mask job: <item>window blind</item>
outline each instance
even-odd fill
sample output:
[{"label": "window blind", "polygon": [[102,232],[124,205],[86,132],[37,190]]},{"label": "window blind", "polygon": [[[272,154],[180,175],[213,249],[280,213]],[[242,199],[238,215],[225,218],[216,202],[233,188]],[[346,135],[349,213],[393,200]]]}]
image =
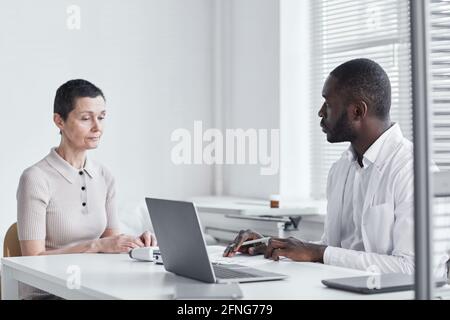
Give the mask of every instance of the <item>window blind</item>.
[{"label": "window blind", "polygon": [[[326,141],[326,136],[320,129],[319,125],[320,119],[317,114],[324,100],[321,95],[323,84],[330,72],[340,64],[354,58],[369,58],[379,63],[386,71],[391,81],[392,93],[391,120],[399,123],[403,133],[407,138],[412,140],[412,115],[410,33],[409,6],[408,0],[315,0],[311,2],[312,32],[311,42],[312,52],[312,82],[311,86],[312,94],[311,100],[314,104],[311,116],[311,140],[311,164],[312,168],[311,197],[315,199],[321,199],[325,197],[327,176],[332,163],[338,160],[343,151],[348,147],[348,143],[331,144]],[[447,130],[449,140],[445,143],[450,144],[450,135]],[[446,114],[450,118],[450,111]]]},{"label": "window blind", "polygon": [[431,56],[430,60],[431,68],[431,85],[432,117],[433,159],[441,170],[450,170],[450,1],[444,1],[430,0],[431,46]]},{"label": "window blind", "polygon": [[[431,53],[429,61],[430,67],[430,88],[431,94],[430,98],[432,110],[431,115],[432,158],[439,168],[441,172],[450,170],[450,1],[430,0],[430,15],[429,19],[430,41],[429,49]],[[438,258],[446,253],[450,253],[450,189],[445,195],[445,190],[434,190],[441,191],[443,197],[436,197],[433,202],[434,214],[433,240],[435,256]],[[434,260],[435,264],[439,263],[439,260]]]}]

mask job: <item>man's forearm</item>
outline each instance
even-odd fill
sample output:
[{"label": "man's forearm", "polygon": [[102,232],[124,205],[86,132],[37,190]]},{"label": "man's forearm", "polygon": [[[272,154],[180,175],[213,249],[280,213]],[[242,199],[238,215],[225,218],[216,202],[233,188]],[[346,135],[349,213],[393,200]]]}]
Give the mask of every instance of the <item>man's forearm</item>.
[{"label": "man's forearm", "polygon": [[344,267],[368,271],[375,267],[380,273],[398,273],[413,274],[414,270],[414,259],[412,255],[408,257],[406,256],[400,256],[371,253],[335,247],[329,247],[324,254],[324,263],[327,264]]}]

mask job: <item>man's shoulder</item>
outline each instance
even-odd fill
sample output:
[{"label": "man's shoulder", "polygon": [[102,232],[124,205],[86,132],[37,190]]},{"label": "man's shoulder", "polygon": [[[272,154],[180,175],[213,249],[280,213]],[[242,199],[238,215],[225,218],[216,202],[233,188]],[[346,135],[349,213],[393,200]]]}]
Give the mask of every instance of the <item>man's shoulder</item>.
[{"label": "man's shoulder", "polygon": [[411,157],[413,154],[413,143],[409,140],[407,138],[403,138],[400,143],[400,147],[402,150],[411,154]]},{"label": "man's shoulder", "polygon": [[[390,144],[389,149],[385,151],[388,157],[382,157],[384,158],[381,164],[390,164],[390,167],[403,167],[410,163],[414,160],[413,147],[413,143],[409,140],[405,138],[402,138],[396,142],[398,143]],[[342,172],[351,165],[350,161],[348,159],[349,155],[347,154],[350,152],[347,148],[341,155],[330,167],[329,174],[332,174],[336,172]]]},{"label": "man's shoulder", "polygon": [[398,144],[395,149],[391,151],[392,153],[392,157],[391,157],[389,162],[390,162],[392,166],[399,167],[403,167],[407,165],[408,163],[412,163],[414,159],[413,144],[412,142],[405,138],[403,138]]}]

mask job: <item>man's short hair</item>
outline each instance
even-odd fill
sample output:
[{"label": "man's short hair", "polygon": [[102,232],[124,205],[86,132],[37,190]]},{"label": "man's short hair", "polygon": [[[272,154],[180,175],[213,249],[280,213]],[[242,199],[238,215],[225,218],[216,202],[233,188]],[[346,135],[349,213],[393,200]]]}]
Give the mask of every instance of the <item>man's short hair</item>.
[{"label": "man's short hair", "polygon": [[391,85],[387,74],[379,64],[369,59],[360,58],[348,61],[340,65],[329,74],[338,79],[338,90],[347,96],[346,103],[357,100],[363,100],[368,106],[369,111],[380,119],[385,120],[389,118],[391,102]]},{"label": "man's short hair", "polygon": [[105,100],[103,92],[96,86],[90,82],[86,80],[80,79],[77,79],[68,81],[62,85],[57,89],[55,98],[54,103],[54,113],[58,113],[65,122],[70,112],[75,108],[76,100],[78,98],[88,97],[93,98],[100,96]]}]

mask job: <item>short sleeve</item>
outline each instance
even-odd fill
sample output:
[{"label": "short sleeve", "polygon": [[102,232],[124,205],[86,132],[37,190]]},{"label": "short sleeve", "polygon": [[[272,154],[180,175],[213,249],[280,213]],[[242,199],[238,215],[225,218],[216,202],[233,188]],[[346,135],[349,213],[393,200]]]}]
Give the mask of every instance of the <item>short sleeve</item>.
[{"label": "short sleeve", "polygon": [[45,240],[46,236],[46,212],[50,197],[48,184],[42,171],[39,168],[33,167],[24,171],[20,178],[17,193],[17,214],[18,232],[19,240]]}]

